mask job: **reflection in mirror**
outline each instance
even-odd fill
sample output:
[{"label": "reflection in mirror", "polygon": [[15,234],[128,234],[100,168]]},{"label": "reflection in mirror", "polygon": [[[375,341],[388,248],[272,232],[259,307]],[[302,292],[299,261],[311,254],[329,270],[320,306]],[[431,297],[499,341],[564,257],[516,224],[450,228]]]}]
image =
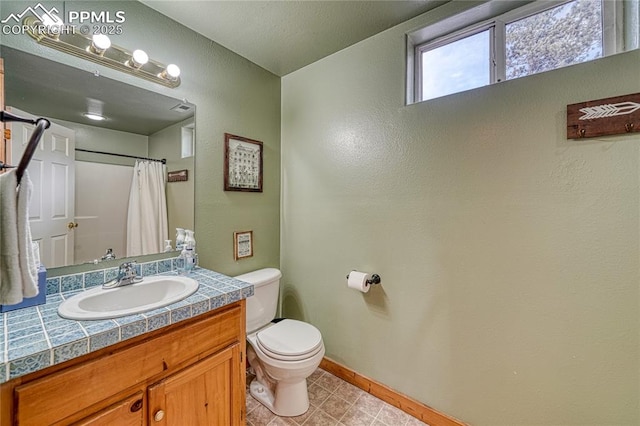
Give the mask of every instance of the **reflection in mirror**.
[{"label": "reflection in mirror", "polygon": [[[54,125],[46,132],[28,169],[34,188],[30,209],[33,238],[39,243],[42,263],[48,268],[161,252],[165,247],[165,239],[175,239],[175,228],[194,229],[194,148],[195,106],[186,101],[172,98],[3,46],[0,51],[5,67],[5,104],[15,113],[49,118]],[[143,184],[147,170],[160,165],[160,159],[166,159],[166,172],[187,170],[187,181],[164,182],[167,173],[161,173],[160,186],[137,194],[130,189]],[[31,130],[30,126],[12,124],[6,162],[17,165]],[[160,193],[164,193],[166,200],[166,220],[147,210],[151,198],[162,206]],[[99,122],[86,117],[88,113],[104,117]],[[143,169],[133,173],[136,160],[143,164]],[[133,213],[134,206],[141,206],[142,213]],[[146,229],[151,231],[141,236],[135,236]]]}]

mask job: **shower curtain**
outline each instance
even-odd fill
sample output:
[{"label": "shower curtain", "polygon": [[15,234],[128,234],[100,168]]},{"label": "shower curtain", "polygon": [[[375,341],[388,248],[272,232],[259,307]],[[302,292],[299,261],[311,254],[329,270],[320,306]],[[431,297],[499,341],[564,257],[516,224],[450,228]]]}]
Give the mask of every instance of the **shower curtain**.
[{"label": "shower curtain", "polygon": [[137,160],[134,167],[129,203],[127,226],[127,257],[163,252],[164,240],[168,239],[168,231],[166,197],[165,189],[166,183],[166,166],[159,162],[143,161]]}]

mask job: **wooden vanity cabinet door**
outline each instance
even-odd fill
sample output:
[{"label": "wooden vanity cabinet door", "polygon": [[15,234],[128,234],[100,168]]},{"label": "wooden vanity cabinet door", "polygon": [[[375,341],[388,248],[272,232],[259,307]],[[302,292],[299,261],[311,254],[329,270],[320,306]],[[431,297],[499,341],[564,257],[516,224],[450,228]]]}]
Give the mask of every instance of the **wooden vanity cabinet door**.
[{"label": "wooden vanity cabinet door", "polygon": [[243,425],[245,401],[240,391],[241,386],[239,370],[241,366],[240,355],[240,345],[236,344],[228,348],[206,358],[164,379],[148,388],[148,426],[176,426],[195,425],[222,426]]},{"label": "wooden vanity cabinet door", "polygon": [[142,426],[144,409],[143,405],[144,401],[142,391],[137,393],[119,402],[108,407],[93,415],[73,424],[73,426]]}]

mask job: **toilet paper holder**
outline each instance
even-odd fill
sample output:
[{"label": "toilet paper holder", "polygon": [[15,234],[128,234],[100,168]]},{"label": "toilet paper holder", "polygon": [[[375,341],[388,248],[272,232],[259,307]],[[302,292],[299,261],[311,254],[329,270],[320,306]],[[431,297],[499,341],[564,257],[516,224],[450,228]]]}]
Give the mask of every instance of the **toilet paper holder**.
[{"label": "toilet paper holder", "polygon": [[[379,284],[380,284],[381,280],[381,277],[377,274],[372,274],[370,279],[366,280],[366,283],[370,285]],[[349,278],[349,274],[346,277],[348,281]]]}]

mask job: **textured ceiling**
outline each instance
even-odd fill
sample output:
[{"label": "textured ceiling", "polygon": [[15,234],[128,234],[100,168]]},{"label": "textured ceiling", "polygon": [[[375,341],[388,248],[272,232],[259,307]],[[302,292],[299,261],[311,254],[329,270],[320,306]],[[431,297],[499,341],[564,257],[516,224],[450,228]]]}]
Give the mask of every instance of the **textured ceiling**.
[{"label": "textured ceiling", "polygon": [[329,1],[294,0],[284,1],[209,1],[175,0],[170,1],[142,0],[146,5],[233,51],[279,76],[285,75],[391,27],[445,3],[450,0],[394,1],[335,0]]}]

